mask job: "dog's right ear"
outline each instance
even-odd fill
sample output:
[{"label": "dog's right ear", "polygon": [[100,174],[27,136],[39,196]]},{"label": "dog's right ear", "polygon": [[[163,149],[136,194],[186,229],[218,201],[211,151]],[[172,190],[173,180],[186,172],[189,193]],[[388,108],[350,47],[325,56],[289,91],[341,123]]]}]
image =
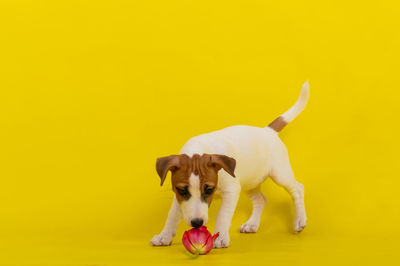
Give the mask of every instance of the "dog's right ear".
[{"label": "dog's right ear", "polygon": [[169,156],[163,157],[157,159],[156,164],[156,170],[161,179],[161,186],[162,186],[166,178],[168,171],[173,171],[179,168],[180,164],[179,155],[173,155]]}]

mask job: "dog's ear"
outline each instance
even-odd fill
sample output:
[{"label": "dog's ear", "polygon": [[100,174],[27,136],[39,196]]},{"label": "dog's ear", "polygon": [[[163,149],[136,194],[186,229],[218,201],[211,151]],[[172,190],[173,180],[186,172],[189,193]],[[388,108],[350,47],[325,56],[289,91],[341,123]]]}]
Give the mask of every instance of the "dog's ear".
[{"label": "dog's ear", "polygon": [[166,178],[168,171],[173,171],[179,168],[180,164],[179,155],[173,155],[169,156],[163,157],[157,159],[156,164],[156,170],[161,179],[161,186],[162,186]]},{"label": "dog's ear", "polygon": [[223,155],[215,154],[211,154],[210,157],[210,161],[208,162],[208,166],[214,167],[218,171],[222,168],[229,174],[233,177],[235,177],[234,171],[235,169],[236,164],[236,160],[233,158]]}]

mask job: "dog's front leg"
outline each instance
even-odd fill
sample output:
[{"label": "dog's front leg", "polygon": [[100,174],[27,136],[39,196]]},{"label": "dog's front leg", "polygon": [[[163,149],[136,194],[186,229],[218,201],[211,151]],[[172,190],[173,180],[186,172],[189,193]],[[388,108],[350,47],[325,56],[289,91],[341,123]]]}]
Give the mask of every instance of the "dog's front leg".
[{"label": "dog's front leg", "polygon": [[168,217],[166,221],[165,225],[161,233],[157,235],[154,236],[150,243],[154,246],[166,246],[170,245],[174,236],[175,236],[177,227],[182,217],[181,208],[180,210],[179,204],[174,196],[173,202],[168,214]]},{"label": "dog's front leg", "polygon": [[214,248],[224,248],[229,246],[230,242],[229,231],[231,224],[232,217],[234,213],[240,194],[241,186],[237,183],[233,183],[235,184],[230,184],[228,189],[221,191],[222,195],[222,201],[220,209],[217,215],[215,228],[213,233],[219,232],[219,236],[214,242]]}]

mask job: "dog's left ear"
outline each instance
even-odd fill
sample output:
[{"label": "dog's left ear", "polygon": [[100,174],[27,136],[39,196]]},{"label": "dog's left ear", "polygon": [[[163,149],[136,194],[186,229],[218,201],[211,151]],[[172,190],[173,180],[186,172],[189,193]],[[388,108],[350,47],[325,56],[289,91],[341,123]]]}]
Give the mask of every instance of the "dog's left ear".
[{"label": "dog's left ear", "polygon": [[208,163],[209,166],[216,168],[217,172],[218,171],[222,168],[229,174],[233,177],[235,177],[234,171],[235,169],[236,164],[236,160],[233,158],[223,155],[215,154],[211,154],[210,156],[210,160]]},{"label": "dog's left ear", "polygon": [[168,171],[174,171],[178,169],[180,165],[179,155],[173,155],[169,156],[163,157],[157,159],[156,164],[156,170],[161,179],[161,186],[162,186],[166,178]]}]

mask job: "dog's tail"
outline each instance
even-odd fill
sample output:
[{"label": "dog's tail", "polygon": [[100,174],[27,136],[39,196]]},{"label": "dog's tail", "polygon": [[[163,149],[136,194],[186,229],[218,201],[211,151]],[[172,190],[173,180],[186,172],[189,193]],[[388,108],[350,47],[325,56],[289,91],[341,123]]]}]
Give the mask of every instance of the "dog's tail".
[{"label": "dog's tail", "polygon": [[281,131],[284,127],[301,113],[304,109],[308,101],[309,97],[309,85],[308,81],[306,81],[303,86],[299,97],[296,103],[287,111],[273,121],[267,126],[273,129],[277,132]]}]

